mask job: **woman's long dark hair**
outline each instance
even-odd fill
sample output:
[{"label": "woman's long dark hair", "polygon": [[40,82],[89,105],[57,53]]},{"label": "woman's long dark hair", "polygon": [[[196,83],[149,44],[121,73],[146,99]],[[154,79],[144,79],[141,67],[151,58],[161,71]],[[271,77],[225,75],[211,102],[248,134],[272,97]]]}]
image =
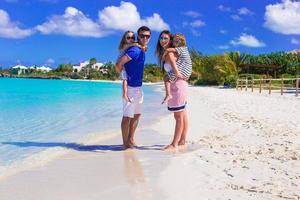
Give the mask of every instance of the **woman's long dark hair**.
[{"label": "woman's long dark hair", "polygon": [[118,48],[120,52],[121,51],[122,51],[125,45],[127,44],[126,37],[128,33],[133,33],[133,37],[134,36],[134,32],[132,31],[126,31],[123,35]]},{"label": "woman's long dark hair", "polygon": [[157,42],[155,54],[156,55],[158,59],[158,63],[161,68],[163,65],[162,61],[162,57],[164,52],[164,48],[162,47],[160,43],[160,39],[162,35],[162,34],[166,34],[170,37],[169,46],[170,47],[172,47],[172,43],[173,37],[170,31],[168,30],[163,30],[160,34]]}]

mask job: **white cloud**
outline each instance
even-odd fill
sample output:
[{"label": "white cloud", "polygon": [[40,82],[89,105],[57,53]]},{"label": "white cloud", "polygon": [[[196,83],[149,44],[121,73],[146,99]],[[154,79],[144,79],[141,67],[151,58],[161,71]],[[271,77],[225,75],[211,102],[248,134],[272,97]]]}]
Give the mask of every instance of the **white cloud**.
[{"label": "white cloud", "polygon": [[220,49],[225,50],[230,48],[230,46],[228,45],[221,45],[216,48]]},{"label": "white cloud", "polygon": [[191,29],[191,33],[195,36],[197,37],[201,36],[201,32],[198,31],[194,29]]},{"label": "white cloud", "polygon": [[253,15],[254,13],[247,8],[245,7],[238,9],[239,16],[240,15]]},{"label": "white cloud", "polygon": [[18,2],[18,0],[4,0],[8,3],[14,3]]},{"label": "white cloud", "polygon": [[0,37],[16,39],[19,39],[27,37],[33,34],[35,32],[31,29],[22,29],[18,27],[16,22],[12,22],[7,12],[3,10],[0,9]]},{"label": "white cloud", "polygon": [[264,26],[273,31],[278,33],[285,34],[300,34],[300,2],[298,1],[283,0],[281,3],[267,5],[266,8],[265,17],[264,15],[265,21]]},{"label": "white cloud", "polygon": [[133,31],[137,30],[140,26],[144,25],[149,27],[152,30],[157,31],[161,31],[165,29],[169,29],[169,25],[161,18],[159,14],[155,13],[151,16],[144,19],[141,19],[140,15],[135,5],[129,2],[124,2],[122,1],[119,7],[115,6],[111,6],[107,7],[100,11],[99,12],[99,20],[101,25],[107,29],[116,30],[123,30],[121,31],[129,30],[133,30]]},{"label": "white cloud", "polygon": [[200,27],[205,26],[205,22],[204,22],[201,20],[196,20],[192,22],[191,21],[190,26],[196,28]]},{"label": "white cloud", "polygon": [[229,7],[227,7],[223,5],[219,5],[217,9],[223,12],[230,12],[231,10],[231,8]]},{"label": "white cloud", "polygon": [[[71,36],[88,37],[95,37],[97,38],[106,36],[116,31],[120,31],[131,30],[135,31],[142,25],[148,26],[152,31],[161,31],[165,29],[170,29],[169,25],[163,20],[159,14],[155,13],[150,16],[142,18],[141,17],[136,7],[133,3],[122,1],[119,7],[113,6],[109,6],[100,11],[99,12],[98,20],[94,20],[90,18],[81,11],[73,7],[67,7],[62,15],[52,15],[43,23],[38,25],[31,29],[22,29],[17,26],[17,23],[10,22],[9,16],[5,11],[0,9],[0,37],[11,38],[23,38],[31,35],[37,32],[47,35],[52,34],[58,34]],[[45,2],[56,3],[58,0],[38,0]],[[199,21],[195,21],[193,25],[194,27],[200,26]],[[17,0],[5,0],[12,2]]]},{"label": "white cloud", "polygon": [[183,14],[190,17],[195,18],[199,17],[200,15],[201,14],[195,11],[186,11],[188,12],[184,12]]},{"label": "white cloud", "polygon": [[50,65],[55,63],[55,60],[51,58],[49,58],[46,62],[46,64]]},{"label": "white cloud", "polygon": [[241,21],[243,19],[238,15],[231,15],[231,18],[235,21]]},{"label": "white cloud", "polygon": [[39,0],[42,2],[51,3],[55,4],[53,3],[58,3],[59,0]]},{"label": "white cloud", "polygon": [[265,46],[264,42],[260,41],[259,40],[254,37],[256,36],[249,35],[245,33],[242,33],[239,38],[235,39],[236,40],[231,40],[230,44],[231,43],[233,45],[241,45],[251,47],[263,47]]},{"label": "white cloud", "polygon": [[300,44],[300,41],[298,39],[294,38],[291,39],[291,44],[297,44],[295,45]]},{"label": "white cloud", "polygon": [[107,34],[106,33],[100,29],[100,25],[87,17],[80,11],[75,8],[71,7],[66,7],[64,15],[54,15],[49,18],[47,22],[46,22],[41,25],[39,25],[35,28],[38,30],[43,34],[60,34],[73,36],[92,37],[102,37]]},{"label": "white cloud", "polygon": [[219,33],[220,32],[222,34],[227,34],[227,30],[224,29],[220,29]]},{"label": "white cloud", "polygon": [[183,21],[183,27],[185,27],[189,29],[190,29],[191,33],[195,36],[197,37],[201,36],[201,32],[200,32],[196,29],[199,28],[203,26],[205,26],[205,22],[204,22],[201,20],[194,20],[196,21],[189,22],[185,21],[184,23]]}]

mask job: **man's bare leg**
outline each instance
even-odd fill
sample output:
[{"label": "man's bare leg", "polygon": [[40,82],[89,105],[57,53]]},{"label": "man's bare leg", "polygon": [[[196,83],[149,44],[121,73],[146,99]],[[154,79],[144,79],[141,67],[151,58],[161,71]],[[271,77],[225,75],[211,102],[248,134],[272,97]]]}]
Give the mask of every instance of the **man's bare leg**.
[{"label": "man's bare leg", "polygon": [[135,113],[134,118],[132,118],[129,125],[129,129],[128,142],[129,146],[132,147],[136,146],[135,141],[135,137],[134,139],[136,129],[138,125],[140,116],[142,115],[140,114],[136,114]]},{"label": "man's bare leg", "polygon": [[128,142],[129,132],[129,127],[131,119],[131,118],[123,116],[121,124],[122,136],[123,141],[123,145],[125,149],[129,148]]}]

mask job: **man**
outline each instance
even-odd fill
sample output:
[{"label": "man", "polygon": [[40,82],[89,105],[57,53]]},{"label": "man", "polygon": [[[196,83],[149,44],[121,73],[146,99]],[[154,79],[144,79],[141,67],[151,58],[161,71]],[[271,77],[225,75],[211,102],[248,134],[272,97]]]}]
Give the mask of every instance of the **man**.
[{"label": "man", "polygon": [[120,58],[116,64],[116,70],[119,74],[124,67],[127,74],[127,79],[128,87],[127,94],[130,101],[123,101],[123,116],[121,124],[123,143],[124,149],[131,148],[136,146],[134,137],[136,129],[138,125],[139,119],[141,115],[143,99],[142,83],[143,77],[145,57],[145,52],[142,50],[147,48],[146,47],[149,41],[151,34],[150,28],[143,26],[137,30],[138,36],[138,42],[140,46],[133,46],[127,49],[124,55]]}]

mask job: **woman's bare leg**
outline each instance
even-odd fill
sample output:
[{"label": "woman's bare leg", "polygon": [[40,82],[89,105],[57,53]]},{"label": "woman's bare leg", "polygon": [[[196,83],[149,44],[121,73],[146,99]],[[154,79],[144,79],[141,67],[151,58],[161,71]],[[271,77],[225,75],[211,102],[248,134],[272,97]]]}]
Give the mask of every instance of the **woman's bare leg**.
[{"label": "woman's bare leg", "polygon": [[186,109],[183,112],[183,131],[180,139],[178,145],[185,145],[186,141],[187,131],[188,133],[189,124],[188,115]]},{"label": "woman's bare leg", "polygon": [[176,112],[174,113],[174,117],[176,122],[174,135],[172,143],[164,148],[164,150],[169,151],[173,151],[177,149],[179,140],[180,140],[181,136],[183,132],[183,126],[184,122],[183,118],[183,111],[179,111],[181,112]]}]

